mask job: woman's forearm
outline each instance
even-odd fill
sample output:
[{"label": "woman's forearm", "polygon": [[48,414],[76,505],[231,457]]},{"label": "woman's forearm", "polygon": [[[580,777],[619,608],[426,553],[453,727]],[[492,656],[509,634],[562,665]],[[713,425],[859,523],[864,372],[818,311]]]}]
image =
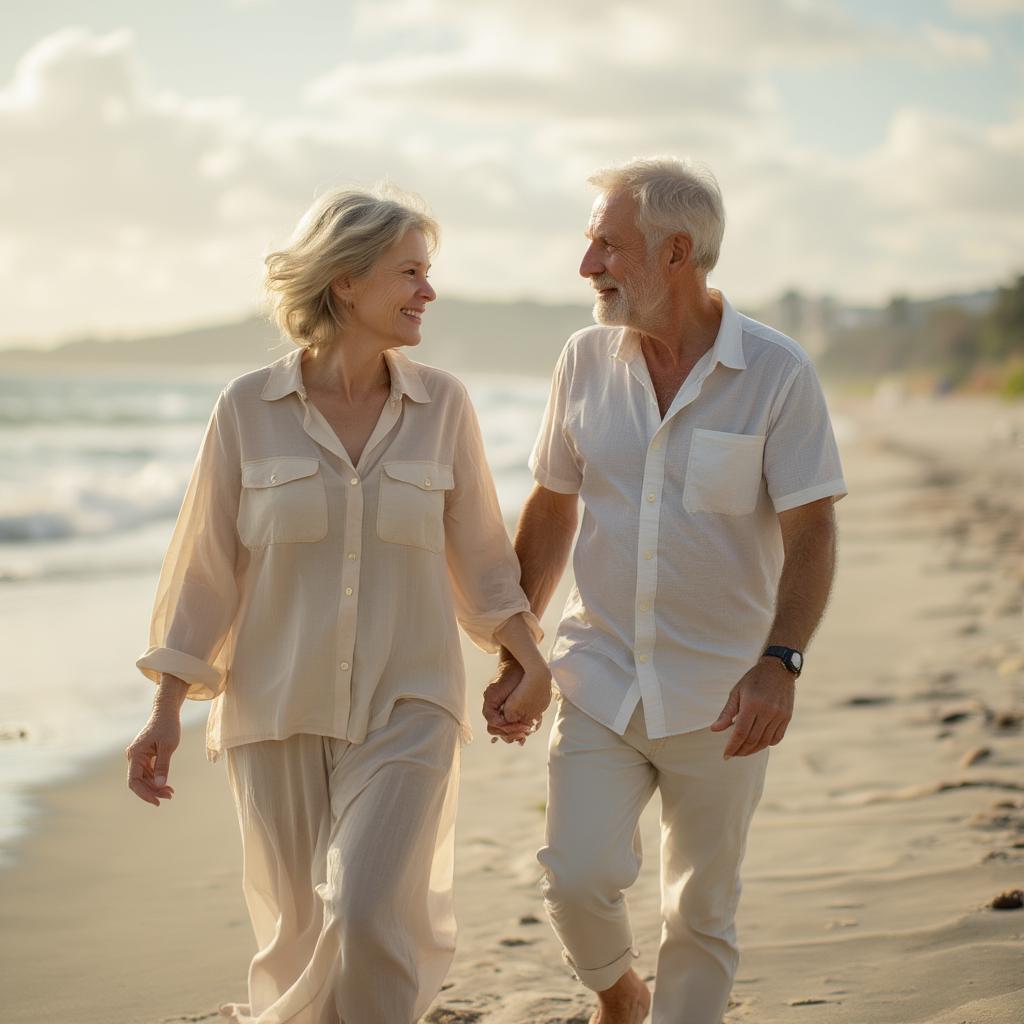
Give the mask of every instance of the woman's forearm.
[{"label": "woman's forearm", "polygon": [[525,669],[546,669],[546,663],[536,643],[523,613],[518,613],[507,620],[495,632],[495,637],[505,650]]},{"label": "woman's forearm", "polygon": [[177,677],[167,673],[163,673],[158,684],[154,701],[154,709],[158,711],[169,711],[180,712],[180,709],[186,698],[189,687],[189,684]]}]

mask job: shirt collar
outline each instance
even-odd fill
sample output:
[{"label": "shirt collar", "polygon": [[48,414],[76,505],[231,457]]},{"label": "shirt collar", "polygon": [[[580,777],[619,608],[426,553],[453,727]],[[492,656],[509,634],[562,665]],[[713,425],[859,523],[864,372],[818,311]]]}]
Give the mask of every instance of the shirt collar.
[{"label": "shirt collar", "polygon": [[[306,394],[301,372],[301,363],[304,347],[297,347],[294,351],[271,364],[268,378],[261,393],[263,400],[275,401],[294,392],[304,399]],[[384,355],[387,362],[391,381],[391,399],[397,401],[403,394],[418,403],[429,403],[431,398],[414,363],[396,350],[386,350]]]},{"label": "shirt collar", "polygon": [[[742,370],[746,368],[743,346],[743,332],[740,318],[723,293],[719,292],[722,302],[722,317],[718,333],[712,347],[709,365],[709,372],[718,362],[732,369]],[[622,328],[619,339],[612,352],[613,356],[627,363],[640,354],[639,333],[629,328]]]}]

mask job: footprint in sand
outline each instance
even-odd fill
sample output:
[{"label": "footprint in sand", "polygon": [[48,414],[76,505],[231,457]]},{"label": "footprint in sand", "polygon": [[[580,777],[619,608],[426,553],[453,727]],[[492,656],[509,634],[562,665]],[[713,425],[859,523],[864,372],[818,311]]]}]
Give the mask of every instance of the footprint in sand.
[{"label": "footprint in sand", "polygon": [[961,758],[959,762],[960,767],[967,768],[986,760],[992,756],[992,750],[988,747],[977,747],[966,752]]},{"label": "footprint in sand", "polygon": [[866,707],[887,705],[893,702],[894,698],[888,695],[865,694],[867,695],[856,695],[842,702],[840,706],[855,707]]}]

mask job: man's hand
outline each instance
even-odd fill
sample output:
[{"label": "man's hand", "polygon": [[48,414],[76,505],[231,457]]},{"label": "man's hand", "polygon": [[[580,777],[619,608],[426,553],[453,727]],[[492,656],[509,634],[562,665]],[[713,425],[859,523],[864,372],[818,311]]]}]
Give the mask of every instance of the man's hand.
[{"label": "man's hand", "polygon": [[483,714],[487,724],[487,731],[492,737],[492,743],[500,739],[507,743],[518,742],[522,745],[530,731],[529,724],[524,722],[513,723],[507,722],[502,711],[503,704],[523,679],[525,674],[521,666],[515,660],[507,659],[499,663],[498,674],[484,690]]},{"label": "man's hand", "polygon": [[542,661],[538,665],[528,665],[521,681],[510,696],[506,698],[502,711],[505,720],[510,723],[526,725],[532,733],[539,728],[544,713],[550,704],[552,695],[552,676],[547,664]]},{"label": "man's hand", "polygon": [[733,688],[720,716],[710,727],[715,732],[724,731],[735,723],[735,730],[724,752],[725,758],[750,755],[782,741],[793,713],[795,690],[795,678],[777,658],[761,660],[742,677]]}]

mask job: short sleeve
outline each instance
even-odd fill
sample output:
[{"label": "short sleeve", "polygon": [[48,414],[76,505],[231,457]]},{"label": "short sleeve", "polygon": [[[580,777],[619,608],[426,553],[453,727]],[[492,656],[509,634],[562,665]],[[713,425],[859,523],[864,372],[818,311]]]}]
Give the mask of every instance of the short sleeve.
[{"label": "short sleeve", "polygon": [[764,453],[764,477],[776,512],[783,512],[826,497],[841,498],[847,493],[839,454],[823,391],[811,363],[802,363],[790,376],[777,402],[766,439]]},{"label": "short sleeve", "polygon": [[529,459],[529,466],[536,481],[542,486],[555,492],[569,494],[578,493],[582,484],[582,467],[578,454],[567,433],[567,418],[571,380],[572,341],[569,341],[562,353],[555,368],[548,401],[540,431]]},{"label": "short sleeve", "polygon": [[162,673],[176,676],[189,684],[188,698],[211,699],[221,691],[226,676],[224,642],[235,617],[238,603],[236,565],[239,548],[236,527],[240,487],[240,463],[237,424],[223,392],[211,415],[162,567],[150,627],[150,646],[135,664],[147,677],[157,683]]}]

